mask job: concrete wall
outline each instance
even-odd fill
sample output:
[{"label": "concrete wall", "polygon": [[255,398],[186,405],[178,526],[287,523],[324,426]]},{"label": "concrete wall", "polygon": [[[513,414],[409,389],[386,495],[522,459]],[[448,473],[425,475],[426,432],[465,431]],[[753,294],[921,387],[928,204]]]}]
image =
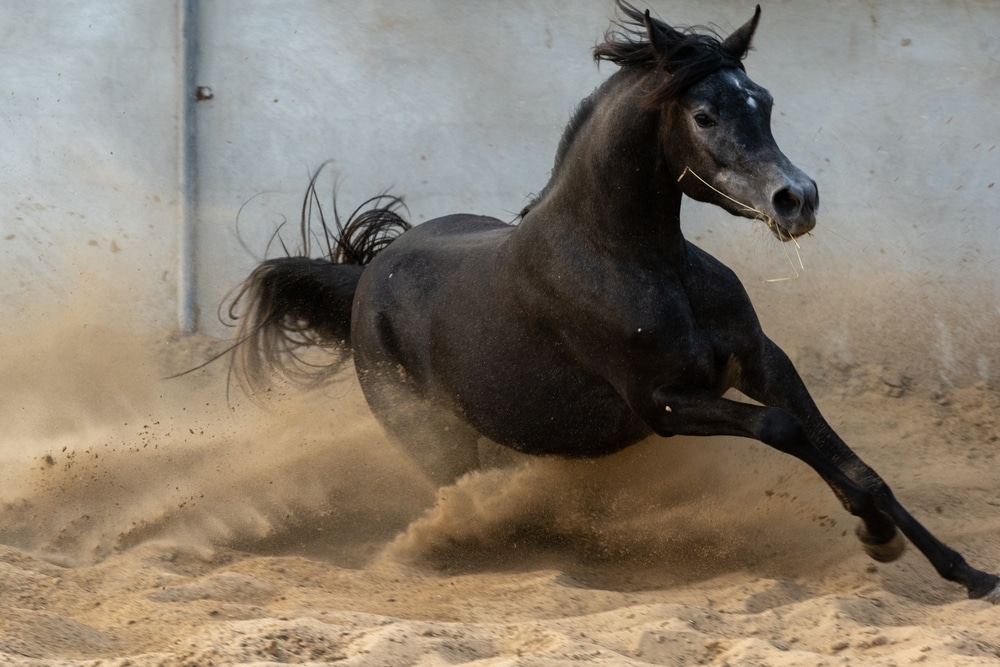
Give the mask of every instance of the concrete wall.
[{"label": "concrete wall", "polygon": [[177,144],[176,111],[179,101],[177,11],[173,3],[139,3],[11,0],[0,4],[0,209],[0,308],[4,329],[18,330],[96,297],[94,320],[135,324],[145,329],[175,326]]},{"label": "concrete wall", "polygon": [[[803,363],[817,355],[843,364],[884,363],[906,374],[956,382],[1000,378],[1000,266],[1000,223],[995,215],[1000,179],[1000,5],[983,0],[897,0],[880,3],[827,0],[814,2],[767,2],[747,71],[776,96],[774,132],[785,153],[818,181],[823,204],[817,232],[800,243],[804,269],[794,281],[764,282],[793,275],[786,249],[748,222],[690,202],[684,215],[687,234],[738,271],[752,294],[768,331]],[[204,0],[198,8],[199,85],[211,87],[213,99],[197,103],[196,305],[201,330],[224,334],[213,318],[218,301],[254,265],[276,227],[287,219],[284,237],[293,243],[302,192],[310,173],[330,159],[326,192],[337,179],[343,210],[387,188],[406,197],[414,221],[461,210],[509,218],[546,182],[556,144],[574,106],[613,70],[595,67],[588,54],[612,18],[611,0],[454,2]],[[0,296],[7,325],[33,321],[97,294],[94,316],[145,329],[176,327],[180,201],[177,193],[181,42],[174,3],[24,2],[0,5],[4,135]],[[698,3],[657,0],[654,12],[673,24],[714,23],[724,32],[750,18],[755,3],[732,0]]]}]

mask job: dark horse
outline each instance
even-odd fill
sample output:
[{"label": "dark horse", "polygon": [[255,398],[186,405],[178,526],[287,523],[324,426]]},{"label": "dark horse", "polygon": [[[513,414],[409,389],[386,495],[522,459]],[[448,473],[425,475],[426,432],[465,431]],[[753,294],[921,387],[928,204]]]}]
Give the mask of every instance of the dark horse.
[{"label": "dark horse", "polygon": [[[300,364],[299,346],[347,344],[372,412],[438,483],[447,483],[476,466],[481,438],[528,454],[585,457],[609,456],[651,435],[738,436],[759,440],[806,463],[821,476],[850,513],[860,518],[857,534],[870,557],[887,562],[901,555],[904,543],[897,528],[928,558],[942,577],[963,584],[972,598],[1000,599],[997,576],[975,569],[922,526],[895,498],[886,483],[851,451],[824,420],[787,356],[763,333],[746,292],[733,272],[683,237],[679,217],[683,195],[719,206],[734,215],[763,220],[780,241],[790,241],[814,228],[818,199],[817,185],[782,154],[770,133],[772,97],[748,77],[742,64],[761,12],[726,38],[671,27],[618,0],[622,18],[595,49],[595,58],[620,66],[577,110],[561,140],[550,182],[523,212],[518,225],[469,214],[448,215],[411,228],[395,211],[400,201],[384,197],[327,233],[328,253],[324,258],[288,257],[266,261],[251,274],[234,302],[241,327],[235,350],[236,371],[254,390],[267,383],[273,368],[299,379],[315,367]],[[732,387],[758,404],[722,397]],[[315,198],[314,179],[303,214]]]}]

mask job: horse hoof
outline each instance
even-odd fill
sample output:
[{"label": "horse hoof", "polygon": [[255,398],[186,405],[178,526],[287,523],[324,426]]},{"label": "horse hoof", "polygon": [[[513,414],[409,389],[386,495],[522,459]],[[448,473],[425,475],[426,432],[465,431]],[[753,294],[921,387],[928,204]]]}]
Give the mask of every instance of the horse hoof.
[{"label": "horse hoof", "polygon": [[905,540],[899,532],[894,532],[893,536],[887,541],[879,543],[874,541],[866,532],[863,523],[857,527],[856,533],[858,538],[862,543],[864,549],[868,556],[877,562],[886,563],[891,562],[899,558],[905,550]]},{"label": "horse hoof", "polygon": [[1000,605],[1000,581],[990,591],[983,595],[979,596],[975,596],[970,593],[970,598],[982,600],[995,605]]}]

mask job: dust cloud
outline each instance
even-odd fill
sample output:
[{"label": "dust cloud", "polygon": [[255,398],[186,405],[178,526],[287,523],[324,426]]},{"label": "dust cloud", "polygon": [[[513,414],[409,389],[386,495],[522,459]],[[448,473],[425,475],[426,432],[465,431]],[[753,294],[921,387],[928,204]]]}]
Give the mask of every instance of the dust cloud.
[{"label": "dust cloud", "polygon": [[822,514],[829,493],[802,466],[751,442],[724,439],[654,440],[598,462],[522,457],[505,467],[474,472],[445,489],[435,490],[372,418],[350,368],[316,391],[277,390],[255,402],[227,388],[227,358],[171,380],[167,376],[195,366],[224,348],[225,341],[135,333],[88,324],[85,311],[22,335],[5,337],[0,398],[0,542],[67,564],[92,563],[150,540],[206,552],[220,546],[260,554],[301,554],[356,567],[385,559],[447,571],[578,563],[592,566],[613,563],[639,571],[684,572],[684,577],[708,575],[702,563],[725,569],[771,560],[784,551],[795,553],[796,526]]},{"label": "dust cloud", "polygon": [[378,542],[405,526],[433,497],[433,489],[400,458],[370,415],[350,374],[306,395],[274,393],[263,408],[234,393],[227,399],[226,360],[173,380],[165,377],[195,365],[220,349],[217,341],[146,335],[93,326],[65,317],[60,322],[2,341],[6,351],[0,372],[5,381],[0,389],[0,542],[70,563],[91,562],[148,540],[162,540],[199,550],[222,545],[264,551],[329,549],[349,562],[363,561]]},{"label": "dust cloud", "polygon": [[[350,370],[309,393],[276,388],[255,402],[227,389],[226,361],[167,381],[224,349],[225,341],[138,333],[95,322],[100,303],[64,311],[45,325],[0,337],[0,608],[0,663],[22,665],[171,665],[293,662],[404,665],[497,661],[506,664],[810,664],[841,659],[869,665],[900,656],[940,664],[986,664],[1000,654],[994,607],[968,600],[912,550],[896,563],[876,566],[865,558],[853,535],[853,523],[812,470],[755,442],[721,438],[650,440],[598,462],[519,457],[436,489],[381,429],[369,411]],[[994,464],[1000,397],[988,387],[945,390],[915,379],[887,384],[885,370],[805,359],[808,373],[828,384],[820,402],[841,434],[882,473],[917,516],[977,565],[992,570],[1000,557],[997,544],[1000,473]]]}]

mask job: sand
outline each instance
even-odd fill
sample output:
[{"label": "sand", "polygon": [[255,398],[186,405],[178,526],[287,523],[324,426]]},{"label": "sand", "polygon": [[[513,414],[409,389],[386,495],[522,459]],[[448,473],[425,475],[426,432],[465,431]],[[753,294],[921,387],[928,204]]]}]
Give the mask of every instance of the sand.
[{"label": "sand", "polygon": [[[508,467],[469,474],[452,487],[434,489],[385,436],[367,410],[350,371],[314,392],[276,391],[258,406],[227,390],[225,363],[170,381],[161,377],[192,365],[219,347],[214,341],[135,335],[76,322],[5,339],[0,406],[0,664],[25,665],[651,665],[1000,665],[1000,611],[939,578],[916,550],[885,566],[866,559],[853,535],[854,522],[810,469],[761,445],[731,438],[652,440],[595,463],[525,458]],[[888,480],[904,504],[938,535],[983,569],[1000,570],[1000,467],[995,459],[1000,393],[985,386],[949,388],[904,377],[880,366],[829,367],[811,358],[804,373],[830,423]]]}]

